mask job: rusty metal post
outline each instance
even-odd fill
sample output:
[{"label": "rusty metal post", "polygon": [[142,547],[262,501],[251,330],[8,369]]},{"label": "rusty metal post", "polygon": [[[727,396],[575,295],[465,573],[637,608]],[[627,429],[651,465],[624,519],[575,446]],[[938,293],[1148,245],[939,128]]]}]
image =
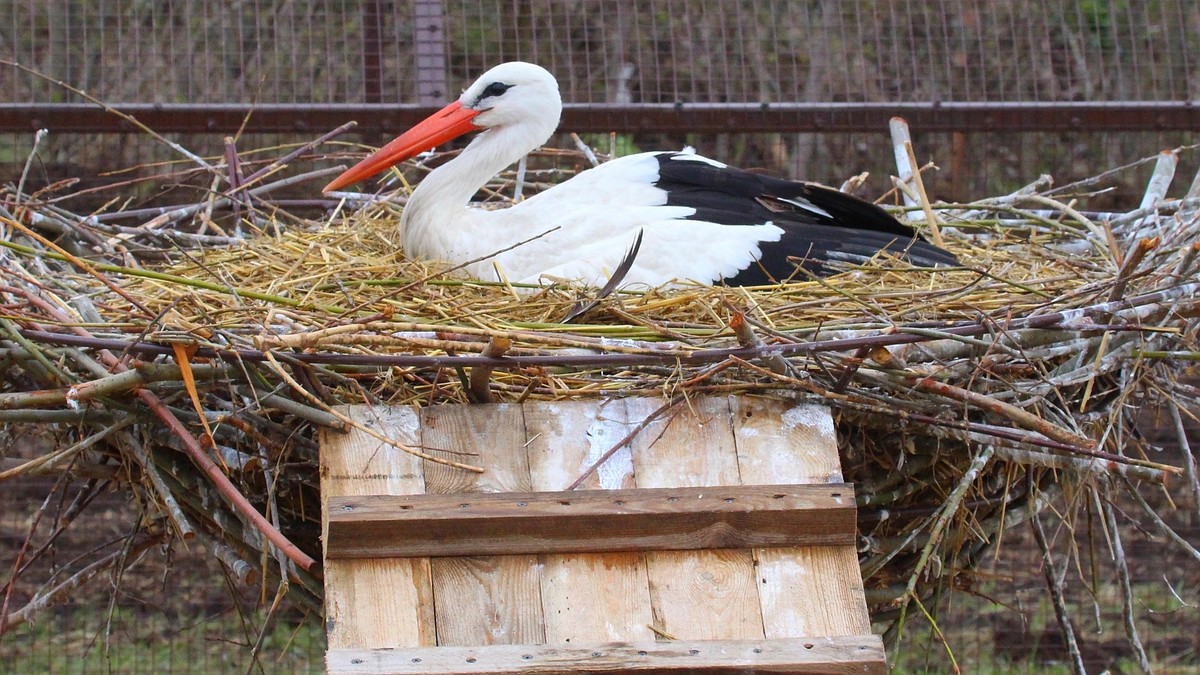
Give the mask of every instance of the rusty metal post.
[{"label": "rusty metal post", "polygon": [[381,56],[382,48],[381,29],[382,15],[381,0],[367,0],[363,5],[363,14],[362,19],[364,103],[382,103],[382,61]]},{"label": "rusty metal post", "polygon": [[447,96],[446,69],[445,9],[443,0],[414,0],[412,4],[413,32],[414,39],[417,88],[416,93],[416,104],[424,106],[440,106]]}]

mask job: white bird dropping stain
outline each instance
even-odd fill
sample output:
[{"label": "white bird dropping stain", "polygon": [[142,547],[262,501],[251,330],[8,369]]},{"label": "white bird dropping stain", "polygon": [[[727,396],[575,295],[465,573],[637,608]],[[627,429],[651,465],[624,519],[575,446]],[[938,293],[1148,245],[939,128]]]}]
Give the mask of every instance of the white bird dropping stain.
[{"label": "white bird dropping stain", "polygon": [[[611,447],[628,433],[619,422],[597,417],[586,431],[590,446],[585,462],[585,467],[590,466],[600,459]],[[621,489],[626,475],[631,475],[633,470],[631,449],[626,445],[616,452],[596,470],[601,489]]]},{"label": "white bird dropping stain", "polygon": [[821,437],[829,439],[835,439],[835,431],[831,417],[827,410],[824,406],[812,404],[800,404],[784,412],[782,416],[782,421],[785,429],[790,431],[798,427],[810,429]]}]

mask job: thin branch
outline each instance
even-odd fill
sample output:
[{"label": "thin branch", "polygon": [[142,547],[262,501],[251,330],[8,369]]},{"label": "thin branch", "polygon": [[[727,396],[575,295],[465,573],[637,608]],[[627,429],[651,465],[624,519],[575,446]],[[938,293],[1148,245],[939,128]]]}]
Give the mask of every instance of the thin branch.
[{"label": "thin branch", "polygon": [[[1051,598],[1060,631],[1067,645],[1071,660],[1072,672],[1078,675],[1085,675],[1086,671],[1073,626],[1063,593],[1063,583],[1058,575],[1051,550],[1037,512],[1032,512],[1030,520],[1035,539],[1042,554],[1042,570]],[[1031,493],[1036,489],[1032,474],[1027,474],[1028,487]]]},{"label": "thin branch", "polygon": [[[472,369],[469,378],[469,385],[468,390],[473,401],[477,403],[489,403],[494,401],[490,389],[490,377],[495,368],[487,366],[480,366]],[[482,351],[481,355],[493,358],[501,358],[512,346],[512,341],[504,337],[493,337]]]},{"label": "thin branch", "polygon": [[1118,527],[1112,502],[1112,494],[1109,482],[1105,481],[1101,483],[1102,496],[1101,505],[1105,526],[1109,539],[1122,595],[1123,620],[1127,637],[1136,657],[1138,665],[1142,671],[1148,675],[1153,672],[1148,657],[1137,630],[1134,608],[1132,583],[1122,541],[1121,533]]}]

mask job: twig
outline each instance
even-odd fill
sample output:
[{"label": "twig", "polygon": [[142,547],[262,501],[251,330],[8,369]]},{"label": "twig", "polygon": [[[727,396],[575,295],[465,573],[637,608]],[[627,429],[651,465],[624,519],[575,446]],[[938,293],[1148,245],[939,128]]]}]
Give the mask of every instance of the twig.
[{"label": "twig", "polygon": [[90,435],[70,446],[28,461],[6,470],[0,471],[0,482],[25,475],[30,475],[45,471],[67,459],[72,458],[81,451],[89,448],[104,439],[110,434],[123,429],[133,423],[133,418],[125,418]]},{"label": "twig", "polygon": [[676,395],[663,405],[651,413],[634,427],[628,434],[600,455],[598,459],[570,484],[565,488],[569,491],[576,489],[593,473],[618,451],[630,442],[648,426],[653,422],[661,417],[685,399],[685,395]]},{"label": "twig", "polygon": [[522,193],[524,188],[528,157],[524,156],[519,160],[516,174],[512,200],[513,204],[521,201],[522,197]]},{"label": "twig", "polygon": [[256,391],[259,404],[264,408],[275,408],[300,419],[309,421],[320,426],[334,429],[343,432],[349,431],[349,427],[344,420],[322,409],[306,405],[293,399],[271,392]]},{"label": "twig", "polygon": [[[307,363],[391,367],[471,367],[482,365],[501,367],[552,366],[571,367],[594,366],[643,366],[679,363],[695,364],[720,362],[734,356],[751,360],[773,351],[785,356],[854,350],[864,346],[888,346],[929,342],[926,336],[897,333],[893,334],[876,334],[859,337],[778,344],[760,348],[743,347],[678,350],[666,350],[643,347],[611,353],[546,355],[518,355],[497,359],[468,355],[358,354],[312,353],[295,354],[291,357]],[[1134,320],[1146,307],[1161,308],[1160,303],[1171,299],[1180,307],[1200,304],[1200,283],[1190,283],[1112,303],[1105,303],[1013,319],[1007,325],[1008,332],[1030,329],[1048,329],[1088,318],[1129,313]],[[29,329],[20,329],[21,335],[38,342],[123,350],[144,354],[170,354],[172,348],[163,345],[106,338],[89,337]],[[267,359],[262,350],[199,348],[197,357],[232,360],[263,361]],[[971,322],[952,325],[941,329],[946,333],[962,336],[984,335],[994,329],[992,322]],[[303,301],[279,297],[279,302],[302,307]],[[217,290],[227,290],[215,284],[209,284]]]},{"label": "twig", "polygon": [[1124,256],[1124,260],[1119,270],[1111,290],[1107,298],[1108,302],[1114,302],[1120,300],[1123,296],[1127,286],[1138,266],[1148,253],[1158,247],[1160,241],[1159,237],[1141,238],[1129,253]]},{"label": "twig", "polygon": [[[234,138],[227,135],[224,140],[225,158],[227,175],[226,179],[229,184],[229,195],[240,189],[243,183],[241,171]],[[250,203],[240,198],[232,198],[231,202],[234,219],[238,224],[235,228],[235,233],[240,232],[241,212],[241,206],[251,207]],[[212,193],[215,194],[215,188]]]},{"label": "twig", "polygon": [[[490,366],[481,366],[472,368],[469,378],[469,390],[472,400],[477,403],[489,403],[494,401],[490,389],[490,378],[494,368]],[[506,337],[493,337],[486,345],[481,355],[493,358],[501,358],[512,346],[512,342]]]},{"label": "twig", "polygon": [[[1185,195],[1185,200],[1200,199],[1200,171],[1197,171]],[[1194,207],[1182,208],[1179,210],[1178,214],[1182,221],[1186,224],[1197,216],[1197,212],[1200,208]]]},{"label": "twig", "polygon": [[[73,408],[83,403],[128,392],[154,382],[177,381],[180,377],[180,368],[174,365],[146,363],[125,371],[98,379],[74,384],[66,388],[28,392],[18,392],[0,393],[0,410],[57,406],[68,406]],[[201,379],[208,379],[227,374],[227,368],[210,364],[195,364],[193,368],[196,376]]]},{"label": "twig", "polygon": [[180,145],[167,139],[129,114],[123,112],[78,88],[11,60],[5,59],[0,59],[0,65],[6,65],[14,67],[30,75],[54,84],[73,93],[98,106],[109,113],[117,116],[171,148],[206,170],[213,173],[217,173],[216,169],[199,156],[187,150]]},{"label": "twig", "polygon": [[281,606],[290,586],[286,577],[281,575],[276,593],[259,630],[255,643],[250,652],[250,658],[245,673],[250,675],[256,666],[264,643],[270,630],[274,625],[277,612]]},{"label": "twig", "polygon": [[1117,523],[1113,506],[1110,483],[1103,480],[1100,484],[1102,492],[1101,507],[1117,572],[1122,595],[1123,619],[1127,637],[1137,659],[1138,665],[1144,673],[1150,674],[1152,671],[1147,654],[1139,636],[1134,615],[1134,608],[1131,579],[1119,529]]},{"label": "twig", "polygon": [[15,220],[0,217],[1,221],[34,239],[43,246],[56,252],[78,269],[98,280],[116,294],[147,316],[154,315],[145,306],[110,279],[100,273],[96,266],[73,255],[53,242]]},{"label": "twig", "polygon": [[[892,117],[889,121],[889,130],[892,143],[894,158],[897,169],[898,186],[903,185],[907,187],[907,182],[914,180],[914,176],[918,171],[915,160],[911,159],[905,144],[912,142],[907,121],[900,117]],[[903,201],[906,207],[917,207],[921,206],[919,199],[912,190],[901,190]],[[911,212],[907,215],[910,221],[917,221],[924,217],[924,211],[919,213]]]},{"label": "twig", "polygon": [[592,149],[575,133],[571,133],[570,136],[576,147],[593,167],[598,166],[600,163]]},{"label": "twig", "polygon": [[1139,207],[1143,209],[1153,207],[1165,198],[1168,189],[1173,179],[1178,161],[1178,153],[1173,150],[1164,150],[1156,157],[1156,162]]},{"label": "twig", "polygon": [[740,345],[747,348],[753,348],[763,352],[762,361],[771,372],[780,375],[789,375],[793,374],[792,368],[786,359],[780,354],[767,351],[765,343],[757,336],[747,321],[744,313],[730,306],[734,313],[728,324],[733,329]]},{"label": "twig", "polygon": [[964,402],[986,411],[1006,417],[1024,428],[1040,433],[1049,438],[1063,443],[1088,449],[1093,449],[1097,443],[1093,439],[1087,438],[1053,424],[1036,415],[1025,410],[998,400],[994,398],[929,378],[916,379],[914,385],[919,389]]},{"label": "twig", "polygon": [[1180,279],[1187,278],[1191,271],[1194,262],[1200,252],[1200,242],[1195,242],[1186,248],[1178,263],[1174,272],[1174,276]]},{"label": "twig", "polygon": [[35,133],[33,143],[29,154],[27,158],[17,185],[15,198],[18,204],[24,191],[24,187],[38,147],[42,141],[48,134],[48,129],[40,129]]},{"label": "twig", "polygon": [[[1037,544],[1042,554],[1042,570],[1051,599],[1062,636],[1067,645],[1071,660],[1072,671],[1078,675],[1084,675],[1086,671],[1071,619],[1063,594],[1062,580],[1059,578],[1049,544],[1044,533],[1039,514],[1035,511],[1031,515],[1030,521]],[[1028,491],[1032,492],[1037,489],[1031,474],[1027,474]]]},{"label": "twig", "polygon": [[44,499],[40,507],[35,513],[20,547],[12,563],[12,571],[5,586],[3,599],[0,603],[0,636],[4,633],[6,629],[9,604],[16,585],[17,578],[23,568],[22,561],[30,545],[41,520],[46,513],[52,497],[66,483],[66,474],[62,474],[55,482],[53,486]]},{"label": "twig", "polygon": [[340,419],[343,423],[376,439],[386,444],[425,460],[478,473],[484,472],[481,468],[428,454],[416,448],[389,438],[378,432],[327,406],[305,389],[288,374],[270,352],[264,352],[265,359],[274,366],[276,374],[280,376],[292,389],[315,404],[324,408],[327,412]]},{"label": "twig", "polygon": [[[929,199],[923,183],[923,179],[920,170],[913,170],[912,179],[927,222],[933,243],[941,248],[945,246],[940,230],[937,218],[930,205]],[[914,167],[918,166],[911,141],[904,140],[904,149],[908,157],[910,164]]]},{"label": "twig", "polygon": [[[1008,434],[1002,433],[993,434],[999,441],[992,441],[985,434],[971,434],[971,439],[977,442],[991,441],[997,443],[997,457],[1006,461],[1049,469],[1069,470],[1081,476],[1091,475],[1100,476],[1115,475],[1165,485],[1178,471],[1177,467],[1166,465],[1149,466],[1142,460],[1078,448],[1060,450],[1053,448],[1048,452],[1016,447],[1006,447],[1003,441]],[[1030,439],[1024,443],[1038,446]]]},{"label": "twig", "polygon": [[[334,174],[339,171],[341,167],[329,167],[308,172],[250,189],[245,193],[251,196],[259,196],[281,188]],[[196,214],[208,206],[209,202],[200,202],[194,204],[182,206],[170,211],[160,214],[141,224],[138,229],[152,230],[189,216]],[[233,203],[233,197],[222,197],[212,202],[213,208],[222,208]]]},{"label": "twig", "polygon": [[175,529],[175,534],[185,541],[191,540],[196,535],[196,529],[180,507],[173,492],[171,491],[147,450],[137,439],[128,434],[120,434],[116,440],[118,446],[136,462],[160,500],[163,508]]},{"label": "twig", "polygon": [[42,611],[61,601],[77,588],[87,583],[92,578],[126,558],[134,558],[135,562],[142,553],[161,543],[164,535],[150,536],[131,546],[114,552],[88,565],[48,591],[39,593],[20,609],[0,617],[0,635],[21,626]]},{"label": "twig", "polygon": [[[259,180],[285,166],[304,152],[344,133],[357,126],[357,122],[349,121],[315,139],[303,144],[291,152],[277,159],[246,177],[243,183],[243,189],[253,185]],[[339,171],[343,171],[344,167],[335,167]]]},{"label": "twig", "polygon": [[257,586],[260,576],[259,571],[251,564],[243,559],[237,551],[223,542],[216,539],[203,529],[196,531],[198,541],[210,554],[216,558],[245,586]]},{"label": "twig", "polygon": [[1153,230],[1158,221],[1153,216],[1154,212],[1164,200],[1175,173],[1178,160],[1178,156],[1173,150],[1164,150],[1157,156],[1156,163],[1137,211],[1147,212],[1147,217],[1136,220],[1120,220],[1120,226],[1129,225],[1129,228],[1117,227],[1118,220],[1113,221],[1114,230],[1125,236],[1145,236],[1140,233],[1148,229]]},{"label": "twig", "polygon": [[1123,483],[1127,491],[1135,500],[1147,515],[1163,533],[1186,553],[1196,559],[1200,564],[1200,551],[1184,538],[1162,519],[1152,506],[1144,499],[1128,476],[1122,476]]},{"label": "twig", "polygon": [[260,532],[301,568],[307,571],[315,567],[316,561],[293,544],[254,507],[210,458],[206,454],[198,441],[152,392],[141,388],[137,394],[143,401],[182,441],[189,457],[209,478],[223,496],[254,525],[256,529]]},{"label": "twig", "polygon": [[1178,403],[1174,400],[1168,400],[1165,405],[1171,420],[1177,443],[1182,454],[1185,474],[1187,483],[1192,494],[1193,507],[1197,516],[1200,516],[1200,474],[1197,470],[1196,458],[1193,452],[1188,434],[1183,422]]},{"label": "twig", "polygon": [[[974,483],[979,474],[987,465],[995,451],[995,446],[986,445],[981,448],[963,474],[955,488],[951,492],[941,506],[930,530],[928,543],[924,546],[916,563],[909,575],[905,597],[911,599],[916,598],[916,587],[927,566],[934,549],[939,545],[944,530],[953,516],[958,513],[959,506],[969,489]],[[909,604],[905,603],[902,608],[897,630],[902,631]]]}]

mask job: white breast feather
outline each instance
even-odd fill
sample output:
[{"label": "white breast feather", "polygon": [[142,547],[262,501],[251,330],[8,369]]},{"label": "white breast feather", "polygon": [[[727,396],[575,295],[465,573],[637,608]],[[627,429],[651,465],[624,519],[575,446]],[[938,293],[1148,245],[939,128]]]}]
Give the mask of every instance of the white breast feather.
[{"label": "white breast feather", "polygon": [[[761,243],[779,241],[784,230],[769,222],[759,226],[728,226],[703,221],[683,220],[696,212],[692,207],[666,206],[667,192],[653,185],[658,178],[659,153],[643,153],[614,160],[587,171],[516,206],[480,215],[487,219],[488,227],[472,228],[477,239],[471,242],[473,258],[495,252],[507,243],[539,234],[538,229],[548,234],[487,260],[465,268],[469,275],[495,280],[497,264],[508,281],[543,283],[571,279],[594,285],[603,285],[623,259],[640,230],[644,234],[639,253],[622,285],[658,286],[677,280],[710,283],[737,275],[761,256]],[[725,166],[697,155],[676,155],[673,159]]]}]

